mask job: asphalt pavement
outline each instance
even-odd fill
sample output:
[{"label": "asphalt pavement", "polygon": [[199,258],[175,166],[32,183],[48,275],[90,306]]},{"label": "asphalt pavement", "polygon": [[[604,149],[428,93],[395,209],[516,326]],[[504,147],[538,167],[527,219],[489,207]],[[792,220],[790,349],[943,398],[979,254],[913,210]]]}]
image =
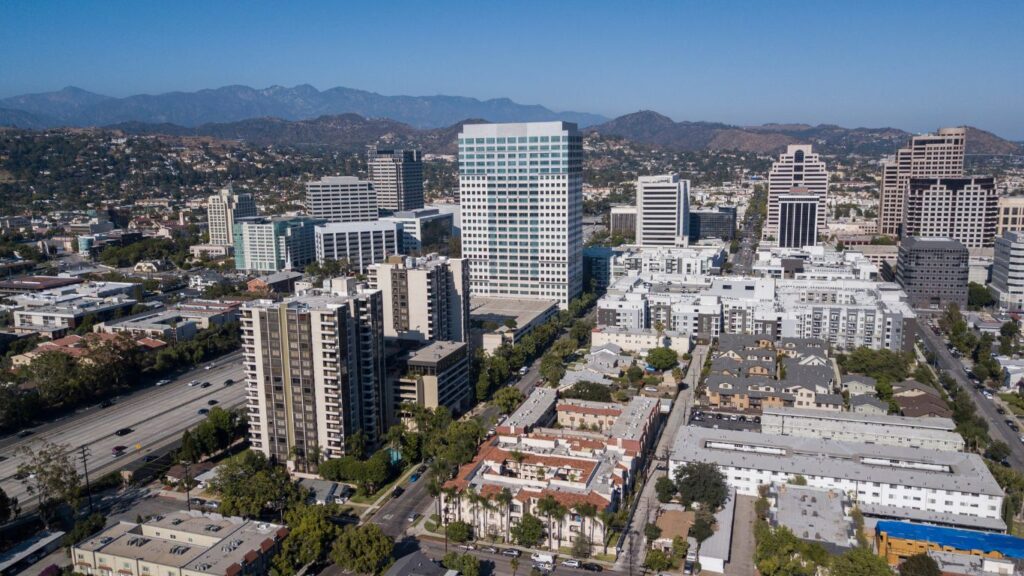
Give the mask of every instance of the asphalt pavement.
[{"label": "asphalt pavement", "polygon": [[[10,435],[0,440],[0,455],[6,459],[0,462],[0,484],[9,496],[17,497],[24,511],[31,511],[37,504],[37,499],[28,493],[29,480],[19,481],[14,476],[23,459],[18,450],[24,447],[39,447],[45,441],[67,446],[75,451],[75,461],[81,475],[82,464],[77,451],[83,446],[89,449],[88,466],[90,479],[93,480],[177,439],[185,429],[196,425],[204,419],[198,410],[212,408],[210,401],[216,401],[216,405],[229,410],[245,402],[245,390],[240,351],[213,361],[213,367],[207,371],[204,365],[173,378],[171,383],[160,387],[152,386],[121,397],[111,406],[105,408],[95,405],[81,409],[72,416],[34,428],[32,434],[24,438]],[[187,385],[192,379],[212,383],[208,388]],[[116,446],[125,446],[124,454],[117,456],[112,452]],[[122,429],[131,429],[122,437],[114,433]],[[228,378],[236,382],[229,386],[223,385]]]},{"label": "asphalt pavement", "polygon": [[[514,573],[511,564],[511,557],[475,550],[471,551],[459,548],[450,542],[447,550],[462,553],[469,552],[481,560],[483,565],[482,575],[510,576]],[[439,561],[445,554],[445,542],[422,538],[419,541],[420,550],[429,557]],[[567,557],[557,555],[554,570],[549,574],[556,575],[584,575],[595,573],[584,570],[566,567],[558,564]],[[533,564],[528,553],[524,552],[519,558],[519,566],[515,574],[520,575],[528,575]],[[601,573],[616,576],[629,574],[619,570],[605,568]],[[636,574],[641,575],[642,571],[637,569]],[[503,548],[499,546],[499,550]]]},{"label": "asphalt pavement", "polygon": [[995,440],[1002,440],[1009,446],[1011,453],[1008,460],[1012,467],[1020,471],[1024,470],[1024,448],[1018,434],[1009,428],[1005,422],[1009,416],[1000,415],[997,411],[997,404],[983,396],[981,392],[974,389],[974,384],[967,377],[962,362],[950,353],[943,338],[933,333],[931,329],[919,319],[915,321],[917,325],[917,332],[922,336],[922,340],[935,357],[940,368],[948,372],[970,396],[977,408],[979,413],[989,424],[989,436]]}]

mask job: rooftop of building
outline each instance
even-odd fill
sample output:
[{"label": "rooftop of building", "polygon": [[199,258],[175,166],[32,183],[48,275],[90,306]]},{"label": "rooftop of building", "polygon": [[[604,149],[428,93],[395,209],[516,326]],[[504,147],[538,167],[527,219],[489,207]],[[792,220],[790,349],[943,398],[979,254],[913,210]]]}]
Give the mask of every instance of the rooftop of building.
[{"label": "rooftop of building", "polygon": [[927,249],[958,250],[967,253],[967,248],[959,241],[951,238],[937,237],[921,237],[909,236],[901,239],[900,246],[908,250],[919,249]]},{"label": "rooftop of building", "polygon": [[798,538],[828,543],[845,548],[850,547],[854,543],[851,518],[845,513],[848,501],[843,492],[788,484],[774,484],[775,501],[773,512],[773,521],[790,529]]},{"label": "rooftop of building", "polygon": [[[524,327],[530,324],[537,318],[549,312],[553,308],[557,310],[559,303],[555,300],[527,299],[472,296],[470,300],[470,315],[476,319],[492,319],[511,318],[515,319],[517,327]],[[500,320],[496,320],[500,324]]]},{"label": "rooftop of building", "polygon": [[914,435],[928,434],[934,432],[936,437],[945,437],[949,434],[957,434],[955,430],[955,424],[950,418],[930,417],[911,418],[895,415],[873,415],[848,412],[825,412],[818,410],[786,407],[778,408],[764,407],[761,416],[801,417],[819,420],[829,420],[840,422],[870,424],[883,426],[913,428],[917,430]]},{"label": "rooftop of building", "polygon": [[517,409],[502,423],[502,427],[506,427],[518,429],[537,425],[541,418],[554,407],[557,397],[557,390],[543,386],[535,388]]},{"label": "rooftop of building", "polygon": [[316,233],[337,233],[352,232],[375,231],[398,231],[399,225],[396,221],[382,220],[347,222],[331,222],[318,224],[316,228]]},{"label": "rooftop of building", "polygon": [[0,280],[0,291],[7,292],[36,292],[83,283],[83,279],[77,278],[54,276],[25,276],[18,278],[14,278],[6,280]]},{"label": "rooftop of building", "polygon": [[990,532],[1005,532],[1007,527],[1002,518],[989,518],[922,509],[909,508],[861,502],[857,504],[858,509],[866,516],[879,519],[902,520],[920,523],[945,525],[949,525]]},{"label": "rooftop of building", "polygon": [[616,419],[608,434],[611,438],[635,440],[640,438],[646,430],[645,425],[650,419],[652,413],[656,413],[659,409],[659,403],[657,398],[642,396],[634,396]]},{"label": "rooftop of building", "polygon": [[[240,565],[253,558],[253,554],[260,555],[287,533],[287,529],[280,525],[245,520],[238,517],[229,517],[196,511],[179,511],[164,515],[157,515],[145,523],[121,522],[78,544],[76,548],[122,558],[132,558],[202,574],[225,574],[234,563]],[[183,533],[194,536],[188,541],[171,538],[172,533]]]},{"label": "rooftop of building", "polygon": [[1024,559],[1024,538],[1004,534],[1000,534],[898,521],[881,521],[876,524],[876,533],[884,533],[890,538],[896,538],[933,543],[942,547],[948,547],[956,550],[973,551],[980,551],[985,554],[998,553],[1009,558]]},{"label": "rooftop of building", "polygon": [[699,461],[740,468],[750,468],[794,475],[819,476],[825,473],[837,478],[950,491],[974,493],[1001,497],[1004,493],[978,454],[873,444],[853,443],[822,439],[763,434],[755,432],[686,426],[680,429],[675,438],[671,459],[684,462]]},{"label": "rooftop of building", "polygon": [[467,344],[463,342],[445,341],[434,341],[414,352],[407,362],[410,364],[417,365],[432,365],[456,352],[466,349]]}]

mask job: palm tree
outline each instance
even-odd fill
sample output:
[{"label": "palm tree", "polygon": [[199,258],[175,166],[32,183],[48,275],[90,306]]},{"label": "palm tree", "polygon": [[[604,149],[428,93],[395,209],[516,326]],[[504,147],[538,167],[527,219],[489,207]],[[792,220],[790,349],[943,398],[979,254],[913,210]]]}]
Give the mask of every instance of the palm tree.
[{"label": "palm tree", "polygon": [[444,481],[448,479],[446,477],[449,472],[446,466],[440,460],[436,460],[429,465],[428,474],[429,479],[428,490],[436,500],[437,514],[439,518],[441,514],[441,500],[437,497],[444,489]]},{"label": "palm tree", "polygon": [[449,522],[449,516],[447,509],[453,505],[453,501],[455,501],[455,509],[458,510],[458,515],[461,519],[461,507],[457,500],[457,496],[458,492],[455,487],[446,487],[441,489],[441,490],[445,497],[446,505],[446,511],[442,519],[442,525],[447,525]]},{"label": "palm tree", "polygon": [[467,487],[465,492],[471,507],[472,520],[471,524],[473,529],[474,539],[476,539],[479,534],[477,530],[477,513],[479,505],[482,499],[472,487]]},{"label": "palm tree", "polygon": [[490,528],[490,524],[488,520],[489,516],[489,512],[497,511],[497,506],[488,498],[480,495],[479,499],[483,510],[482,518],[483,516],[482,531],[486,531],[492,543],[494,542],[494,535]]},{"label": "palm tree", "polygon": [[592,545],[593,541],[593,527],[594,522],[593,520],[597,514],[597,507],[595,504],[587,502],[577,504],[574,508],[576,513],[586,520],[586,523],[589,527],[589,538]]},{"label": "palm tree", "polygon": [[538,511],[547,518],[547,522],[549,542],[549,549],[553,548],[553,532],[551,524],[551,520],[554,513],[559,506],[558,502],[549,494],[538,500],[536,507]]},{"label": "palm tree", "polygon": [[558,528],[558,547],[561,548],[562,538],[562,530],[565,516],[569,509],[565,506],[557,503],[552,512],[556,520]]},{"label": "palm tree", "polygon": [[521,472],[521,468],[522,464],[526,457],[525,454],[517,450],[513,450],[510,455],[511,455],[512,459],[516,462],[518,467],[518,471]]},{"label": "palm tree", "polygon": [[603,545],[604,553],[607,554],[608,526],[609,526],[614,515],[614,513],[607,509],[599,511],[599,517],[603,527],[604,536],[603,539]]},{"label": "palm tree", "polygon": [[505,532],[505,540],[508,541],[508,535],[510,531],[510,508],[513,497],[511,491],[507,488],[503,488],[495,497],[495,499],[504,510],[504,520],[503,529]]}]

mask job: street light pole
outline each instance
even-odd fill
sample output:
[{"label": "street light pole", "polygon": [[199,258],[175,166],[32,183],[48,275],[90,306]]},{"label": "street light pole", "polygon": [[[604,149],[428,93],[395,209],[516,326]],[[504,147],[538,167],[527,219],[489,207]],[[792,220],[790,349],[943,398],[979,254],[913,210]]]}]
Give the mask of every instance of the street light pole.
[{"label": "street light pole", "polygon": [[183,461],[182,463],[184,467],[185,473],[185,481],[187,504],[187,510],[191,513],[191,505],[190,488],[191,480],[189,474],[190,467],[191,463],[188,461]]}]

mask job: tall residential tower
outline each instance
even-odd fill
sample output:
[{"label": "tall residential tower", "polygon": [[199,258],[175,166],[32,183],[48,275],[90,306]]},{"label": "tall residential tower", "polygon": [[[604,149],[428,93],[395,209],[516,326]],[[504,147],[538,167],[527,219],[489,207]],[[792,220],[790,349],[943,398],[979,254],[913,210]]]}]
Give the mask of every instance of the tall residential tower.
[{"label": "tall residential tower", "polygon": [[234,234],[235,222],[240,219],[257,216],[257,209],[252,195],[247,193],[234,193],[233,188],[229,185],[207,199],[207,214],[209,237],[209,244],[216,245],[232,245],[234,241]]},{"label": "tall residential tower", "polygon": [[537,122],[533,123],[464,125],[458,139],[462,222],[462,254],[470,266],[472,293],[484,296],[557,300],[563,308],[582,291],[582,138],[575,124],[566,122]]},{"label": "tall residential tower", "polygon": [[639,177],[636,184],[637,211],[636,222],[636,242],[642,246],[680,246],[688,244],[689,236],[689,180],[679,180],[677,173],[668,175],[646,176]]}]

